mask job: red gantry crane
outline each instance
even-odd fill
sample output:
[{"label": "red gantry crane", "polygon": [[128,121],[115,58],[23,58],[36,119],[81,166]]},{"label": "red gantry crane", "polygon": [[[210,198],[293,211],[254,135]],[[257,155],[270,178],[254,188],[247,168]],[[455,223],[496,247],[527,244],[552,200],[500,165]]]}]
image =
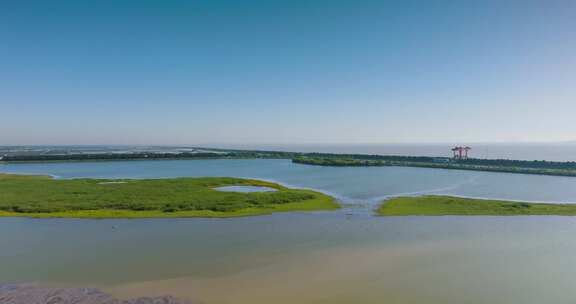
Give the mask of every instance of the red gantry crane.
[{"label": "red gantry crane", "polygon": [[464,159],[468,159],[468,152],[473,148],[471,148],[468,146],[467,146],[463,148],[465,153],[464,157],[466,158]]},{"label": "red gantry crane", "polygon": [[457,146],[451,149],[451,150],[453,153],[453,158],[456,159],[468,159],[468,153],[472,148],[467,146],[463,147],[464,146]]},{"label": "red gantry crane", "polygon": [[455,147],[451,149],[453,153],[453,158],[456,159],[458,158],[457,153],[459,149],[459,147]]}]

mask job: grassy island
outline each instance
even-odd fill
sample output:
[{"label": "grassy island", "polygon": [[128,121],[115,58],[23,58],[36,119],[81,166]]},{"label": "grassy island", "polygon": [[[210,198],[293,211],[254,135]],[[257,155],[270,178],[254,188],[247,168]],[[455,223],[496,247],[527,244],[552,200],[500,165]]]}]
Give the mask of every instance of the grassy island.
[{"label": "grassy island", "polygon": [[420,215],[430,216],[451,215],[489,215],[500,216],[523,215],[561,215],[572,216],[576,215],[576,204],[554,204],[534,203],[479,199],[444,196],[421,196],[419,197],[397,197],[384,202],[377,211],[377,215],[388,216],[397,216]]},{"label": "grassy island", "polygon": [[[0,174],[0,216],[55,217],[90,218],[137,218],[160,217],[232,217],[269,214],[273,212],[327,210],[337,209],[338,205],[333,198],[315,191],[287,188],[278,184],[258,180],[222,177],[223,178],[182,178],[160,179],[56,179],[46,176],[36,176]],[[221,186],[260,186],[274,188],[274,192],[224,192],[213,189]]]}]

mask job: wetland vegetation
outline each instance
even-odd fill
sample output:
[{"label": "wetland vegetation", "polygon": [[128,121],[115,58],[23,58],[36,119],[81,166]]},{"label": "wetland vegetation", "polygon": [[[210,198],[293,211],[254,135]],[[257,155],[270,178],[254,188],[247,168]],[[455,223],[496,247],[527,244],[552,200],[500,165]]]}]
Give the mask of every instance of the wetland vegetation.
[{"label": "wetland vegetation", "polygon": [[398,197],[385,201],[377,210],[377,215],[388,216],[397,216],[420,215],[432,216],[449,215],[492,215],[496,216],[519,215],[561,215],[572,216],[576,215],[576,204],[563,204],[535,203],[495,200],[429,195],[428,196],[408,197]]},{"label": "wetland vegetation", "polygon": [[[287,188],[278,184],[257,180],[224,177],[152,179],[56,179],[46,176],[0,174],[0,216],[61,217],[99,218],[176,217],[230,217],[266,214],[283,211],[297,211],[330,210],[339,208],[334,199],[321,193],[309,190]],[[214,189],[226,186],[252,186],[273,188],[278,191],[268,192],[225,192]]]}]

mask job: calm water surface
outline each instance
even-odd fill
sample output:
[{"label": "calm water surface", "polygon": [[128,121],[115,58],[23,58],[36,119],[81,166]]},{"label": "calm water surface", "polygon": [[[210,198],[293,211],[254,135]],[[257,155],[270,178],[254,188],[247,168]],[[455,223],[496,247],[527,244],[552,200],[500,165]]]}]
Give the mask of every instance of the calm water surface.
[{"label": "calm water surface", "polygon": [[227,192],[243,192],[247,193],[256,192],[273,192],[277,191],[276,189],[268,187],[260,186],[223,186],[225,187],[220,187],[214,188],[215,190]]},{"label": "calm water surface", "polygon": [[292,213],[232,219],[173,219],[101,220],[0,218],[0,282],[38,282],[47,284],[101,287],[119,296],[169,294],[213,303],[575,303],[576,291],[573,287],[576,274],[576,217],[373,217],[372,210],[381,198],[392,195],[433,193],[552,202],[576,202],[576,178],[522,175],[413,168],[335,168],[298,165],[282,160],[193,160],[189,161],[150,161],[0,165],[0,172],[52,174],[61,178],[88,177],[122,177],[145,178],[187,176],[235,176],[275,180],[284,184],[321,190],[341,198],[347,208],[334,212]]}]

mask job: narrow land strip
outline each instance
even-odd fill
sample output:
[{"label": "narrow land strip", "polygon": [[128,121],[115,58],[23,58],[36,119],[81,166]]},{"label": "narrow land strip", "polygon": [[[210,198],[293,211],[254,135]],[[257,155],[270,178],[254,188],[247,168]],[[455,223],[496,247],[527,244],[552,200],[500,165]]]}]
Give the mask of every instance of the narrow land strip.
[{"label": "narrow land strip", "polygon": [[523,215],[559,215],[572,216],[576,215],[576,204],[559,204],[516,202],[512,201],[492,200],[468,198],[445,196],[434,196],[407,197],[398,197],[385,201],[377,210],[377,214],[383,216],[406,216],[413,215],[430,216],[453,215],[489,215],[500,216]]}]

